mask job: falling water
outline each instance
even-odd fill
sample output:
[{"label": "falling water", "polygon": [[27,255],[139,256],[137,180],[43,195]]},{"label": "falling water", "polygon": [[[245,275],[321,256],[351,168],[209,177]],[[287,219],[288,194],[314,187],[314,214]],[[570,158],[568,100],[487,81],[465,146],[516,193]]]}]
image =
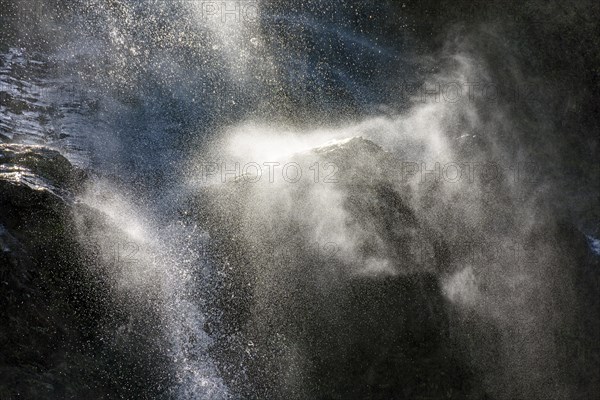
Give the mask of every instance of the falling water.
[{"label": "falling water", "polygon": [[[484,394],[490,398],[576,398],[587,389],[577,387],[563,370],[553,334],[577,324],[578,288],[571,280],[576,257],[566,250],[554,228],[553,204],[563,205],[564,217],[579,222],[592,199],[573,200],[573,187],[547,159],[560,159],[548,141],[562,141],[558,119],[516,88],[531,87],[536,81],[502,43],[503,28],[484,20],[470,31],[452,23],[440,29],[442,46],[428,48],[419,27],[428,24],[386,2],[350,2],[338,5],[316,0],[290,5],[277,1],[237,1],[93,0],[33,10],[49,16],[38,24],[40,32],[61,32],[39,52],[13,47],[3,55],[2,83],[10,82],[8,65],[26,65],[35,75],[1,90],[35,99],[38,107],[10,120],[11,140],[47,145],[59,149],[75,164],[89,171],[89,183],[77,201],[105,216],[108,222],[92,232],[82,229],[79,240],[102,254],[99,265],[89,265],[90,273],[103,275],[130,321],[114,328],[125,337],[145,336],[157,353],[158,375],[167,376],[149,392],[179,399],[235,399],[261,385],[252,381],[253,353],[262,344],[249,339],[255,331],[275,342],[286,335],[268,324],[291,317],[286,307],[304,298],[315,321],[324,318],[323,329],[355,327],[343,319],[346,296],[357,282],[375,282],[427,272],[435,275],[448,310],[449,336],[461,343],[480,382],[469,398]],[[427,236],[416,239],[408,222],[391,230],[402,232],[421,253],[435,253],[443,240],[450,255],[442,267],[400,261],[389,238],[368,224],[353,224],[350,210],[330,206],[356,197],[352,185],[309,185],[299,203],[293,184],[258,185],[233,200],[221,199],[217,208],[234,210],[233,218],[243,222],[234,241],[254,251],[247,285],[257,289],[243,332],[225,332],[229,309],[219,309],[220,296],[244,296],[228,292],[225,273],[236,268],[236,256],[220,258],[219,239],[190,199],[214,188],[228,187],[216,172],[212,181],[204,179],[207,165],[227,166],[294,162],[315,152],[333,152],[351,145],[378,151],[376,167],[354,155],[359,180],[380,180],[399,193]],[[282,389],[257,389],[255,394],[308,399],[311,395],[308,350],[289,336],[275,364],[286,370],[273,378]],[[301,257],[273,267],[261,237],[267,225],[275,231],[291,224],[295,243],[306,253],[314,242],[330,257],[315,270]],[[469,177],[430,180],[439,166],[467,165]],[[492,42],[507,59],[500,68],[484,46]],[[394,12],[395,19],[388,28],[370,22]],[[555,107],[562,93],[558,88],[544,100]],[[218,351],[245,353],[229,360]],[[593,244],[597,233],[582,224]],[[45,110],[52,110],[50,123],[42,122]],[[277,254],[287,244],[267,248]],[[9,131],[2,121],[0,139]],[[539,131],[548,132],[548,139],[540,140]],[[536,265],[523,264],[523,254]],[[291,287],[307,290],[299,295]]]}]

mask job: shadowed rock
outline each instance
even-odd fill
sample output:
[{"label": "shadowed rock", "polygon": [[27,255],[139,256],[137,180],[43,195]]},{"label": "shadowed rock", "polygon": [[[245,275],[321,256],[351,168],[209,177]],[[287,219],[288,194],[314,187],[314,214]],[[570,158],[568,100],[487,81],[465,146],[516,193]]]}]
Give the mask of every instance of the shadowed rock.
[{"label": "shadowed rock", "polygon": [[[156,374],[151,379],[148,374],[154,362],[160,365],[160,355],[152,352],[148,338],[125,333],[113,334],[118,326],[131,325],[132,321],[126,309],[115,303],[107,277],[103,275],[104,261],[95,250],[92,233],[107,228],[106,232],[116,232],[115,228],[109,229],[106,217],[75,201],[75,195],[84,183],[84,173],[74,167],[56,151],[44,147],[0,143],[0,353],[0,398],[55,399],[82,398],[92,399],[109,398],[145,398],[160,378]],[[89,236],[89,241],[80,240]]]},{"label": "shadowed rock", "polygon": [[[375,399],[410,398],[464,398],[470,390],[471,373],[455,355],[449,332],[449,306],[441,293],[438,277],[444,266],[439,250],[444,244],[416,215],[409,205],[410,189],[399,185],[394,173],[398,165],[391,156],[373,142],[359,137],[329,144],[292,156],[290,162],[297,163],[305,174],[295,182],[239,177],[232,182],[205,188],[194,205],[200,209],[198,215],[213,237],[214,249],[224,280],[218,305],[224,311],[219,328],[221,338],[215,349],[225,375],[245,398],[317,398],[321,399],[371,398]],[[336,172],[328,180],[314,176],[315,165]]]}]

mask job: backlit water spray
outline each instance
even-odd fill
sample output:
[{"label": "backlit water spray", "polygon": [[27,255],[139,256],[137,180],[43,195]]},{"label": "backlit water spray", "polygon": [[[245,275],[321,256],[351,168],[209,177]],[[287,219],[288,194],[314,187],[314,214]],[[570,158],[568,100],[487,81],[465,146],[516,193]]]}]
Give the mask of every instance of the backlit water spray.
[{"label": "backlit water spray", "polygon": [[[579,322],[574,268],[578,261],[561,242],[562,231],[547,203],[561,198],[560,190],[535,165],[521,142],[534,131],[554,128],[550,117],[530,118],[531,109],[516,110],[505,97],[498,76],[515,85],[527,83],[516,62],[497,72],[474,37],[459,30],[446,33],[444,48],[433,55],[413,53],[410,34],[402,45],[353,28],[353,23],[371,29],[371,16],[386,12],[385,5],[349,3],[336,7],[322,0],[288,7],[279,2],[113,1],[74,2],[70,33],[52,57],[88,97],[90,113],[78,116],[77,129],[89,132],[80,149],[90,170],[90,183],[79,201],[107,218],[97,231],[81,230],[81,243],[92,242],[104,262],[89,266],[91,276],[103,276],[129,320],[116,327],[115,337],[144,338],[156,356],[156,365],[143,365],[164,378],[148,391],[176,399],[289,398],[354,395],[389,397],[399,389],[409,398],[426,393],[450,398],[497,399],[577,398],[579,389],[560,365],[565,360],[555,338]],[[303,182],[281,174],[283,166],[294,163],[303,170]],[[483,26],[477,33],[500,46],[494,26]],[[433,327],[434,356],[418,341]],[[251,181],[245,187],[221,178],[224,169],[238,181]],[[451,366],[437,374],[430,356]],[[412,374],[436,380],[440,385],[412,381]],[[404,329],[416,324],[416,339]],[[262,168],[262,176],[243,175]],[[476,384],[459,388],[463,379]],[[361,356],[370,362],[363,372]],[[413,75],[417,86],[406,85]]]}]

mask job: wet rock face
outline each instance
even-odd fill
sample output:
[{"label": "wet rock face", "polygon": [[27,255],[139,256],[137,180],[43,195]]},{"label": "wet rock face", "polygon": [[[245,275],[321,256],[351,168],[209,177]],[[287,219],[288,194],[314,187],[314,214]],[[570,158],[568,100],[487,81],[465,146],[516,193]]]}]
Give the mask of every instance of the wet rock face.
[{"label": "wet rock face", "polygon": [[[84,178],[84,173],[71,165],[69,161],[58,152],[41,146],[33,146],[13,144],[1,144],[0,149],[0,179],[4,189],[2,194],[7,202],[13,202],[16,206],[19,201],[32,201],[34,206],[36,201],[41,205],[41,197],[49,196],[66,201],[68,197],[72,197],[71,191],[81,184]],[[32,191],[39,196],[30,196]]]},{"label": "wet rock face", "polygon": [[78,341],[91,332],[79,329],[73,317],[73,304],[69,303],[70,280],[77,277],[78,264],[74,231],[68,224],[71,203],[67,198],[70,193],[69,187],[77,174],[68,161],[57,152],[38,146],[10,145],[0,145],[0,268],[2,291],[0,298],[2,326],[0,345],[2,352],[0,363],[3,378],[0,384],[0,395],[10,398],[20,395],[29,398],[52,398],[73,396],[74,385],[60,376],[86,375],[83,371],[76,371],[73,357],[85,357],[82,352],[66,350],[71,346],[77,347]]},{"label": "wet rock face", "polygon": [[[75,202],[74,195],[83,183],[84,174],[75,168],[58,152],[39,146],[1,144],[0,152],[0,327],[0,398],[48,399],[142,397],[146,395],[150,380],[144,368],[136,367],[137,357],[126,352],[141,352],[143,346],[117,351],[108,332],[127,321],[128,313],[112,304],[109,285],[100,275],[90,274],[90,268],[102,264],[98,256],[87,250],[78,238],[86,233],[86,229],[97,229],[107,222],[103,216]],[[136,343],[143,343],[144,338],[138,338]],[[139,365],[152,365],[147,360]]]},{"label": "wet rock face", "polygon": [[[311,166],[334,166],[335,174],[329,181],[315,180],[313,173],[293,183],[239,178],[234,182],[207,188],[195,204],[204,225],[210,228],[224,281],[218,307],[224,310],[219,329],[222,334],[214,351],[221,360],[224,373],[245,398],[368,398],[383,399],[425,396],[458,396],[469,384],[471,377],[464,364],[454,353],[448,330],[449,307],[442,295],[438,275],[445,263],[437,251],[443,244],[409,207],[410,190],[395,183],[389,176],[395,169],[394,159],[373,142],[358,137],[319,147],[292,157],[304,172]],[[421,258],[417,252],[428,245],[430,258]]]},{"label": "wet rock face", "polygon": [[[212,237],[213,251],[223,279],[215,308],[224,311],[212,322],[217,342],[213,351],[230,386],[245,398],[340,398],[405,399],[422,398],[481,399],[542,398],[550,393],[545,381],[554,380],[575,393],[593,393],[595,380],[586,372],[596,367],[598,350],[593,340],[598,331],[598,258],[593,255],[580,231],[551,214],[537,218],[534,226],[510,237],[520,246],[519,258],[511,258],[512,250],[502,252],[497,264],[481,259],[463,244],[470,238],[468,226],[456,219],[431,218],[430,205],[443,207],[444,189],[435,183],[420,189],[402,183],[395,174],[398,162],[373,142],[355,137],[296,154],[289,159],[304,171],[334,165],[334,179],[326,182],[310,173],[297,180],[279,182],[248,175],[206,187],[192,206]],[[500,184],[488,196],[500,200],[487,206],[493,216],[479,233],[490,242],[498,223],[512,215],[510,202],[500,195],[504,189]],[[575,376],[585,377],[589,384],[579,385]],[[421,205],[412,196],[429,199]]]},{"label": "wet rock face", "polygon": [[0,218],[2,245],[4,257],[15,257],[15,264],[21,263],[19,255],[35,245],[37,239],[44,243],[51,239],[53,233],[58,233],[63,226],[63,222],[73,204],[74,189],[84,180],[84,173],[76,169],[59,152],[42,147],[12,144],[0,144]]}]

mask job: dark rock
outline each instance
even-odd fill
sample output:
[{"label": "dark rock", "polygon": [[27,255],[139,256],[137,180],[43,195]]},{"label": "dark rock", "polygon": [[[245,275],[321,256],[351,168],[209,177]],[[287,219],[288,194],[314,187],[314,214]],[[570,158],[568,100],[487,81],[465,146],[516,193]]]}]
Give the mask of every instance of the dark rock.
[{"label": "dark rock", "polygon": [[[146,398],[154,384],[160,385],[160,381],[150,377],[149,372],[154,362],[160,363],[160,355],[151,351],[148,337],[118,335],[116,327],[133,323],[129,311],[115,300],[105,271],[107,267],[99,254],[94,253],[94,233],[110,224],[105,216],[77,202],[74,195],[83,185],[84,173],[75,168],[57,152],[43,146],[0,145],[0,307],[0,398],[57,399]],[[122,349],[115,345],[117,340],[124,344]],[[119,232],[113,228],[106,231]],[[153,360],[140,360],[147,357]]]},{"label": "dark rock", "polygon": [[397,164],[391,156],[373,142],[360,138],[352,138],[313,149],[290,158],[306,172],[316,163],[322,168],[328,164],[335,166],[335,177],[329,181],[318,179],[311,173],[294,183],[263,180],[254,183],[256,177],[241,177],[232,182],[206,188],[195,203],[203,223],[210,231],[217,260],[224,278],[218,305],[224,312],[220,320],[220,338],[214,350],[226,378],[246,398],[462,398],[469,394],[472,374],[454,352],[454,346],[449,337],[449,305],[442,295],[438,274],[443,268],[443,260],[435,255],[442,242],[416,215],[409,205],[410,189],[398,184],[393,173]]},{"label": "dark rock", "polygon": [[[465,209],[454,209],[445,203],[449,199],[442,185],[409,186],[396,175],[399,161],[375,144],[359,137],[322,146],[289,158],[309,174],[294,182],[274,182],[254,176],[242,176],[227,183],[205,186],[193,205],[201,222],[211,233],[214,257],[223,278],[215,308],[224,312],[214,320],[217,342],[213,351],[230,386],[245,398],[405,399],[422,398],[475,399],[546,398],[556,389],[551,382],[574,398],[586,398],[596,391],[600,350],[597,344],[600,319],[598,257],[592,253],[585,236],[550,207],[541,205],[516,211],[514,201],[501,181],[480,197],[461,192],[458,199]],[[468,221],[469,201],[481,201],[486,213],[474,228]],[[326,182],[313,176],[314,166],[324,167],[329,163],[335,166],[335,179]],[[535,222],[526,227],[517,222],[524,218]]]},{"label": "dark rock", "polygon": [[45,207],[51,204],[56,206],[72,200],[74,191],[81,185],[85,176],[84,172],[72,166],[69,161],[58,152],[41,146],[32,146],[13,144],[0,144],[0,184],[2,188],[0,195],[3,202],[10,203],[13,207],[26,208],[32,206]]}]

